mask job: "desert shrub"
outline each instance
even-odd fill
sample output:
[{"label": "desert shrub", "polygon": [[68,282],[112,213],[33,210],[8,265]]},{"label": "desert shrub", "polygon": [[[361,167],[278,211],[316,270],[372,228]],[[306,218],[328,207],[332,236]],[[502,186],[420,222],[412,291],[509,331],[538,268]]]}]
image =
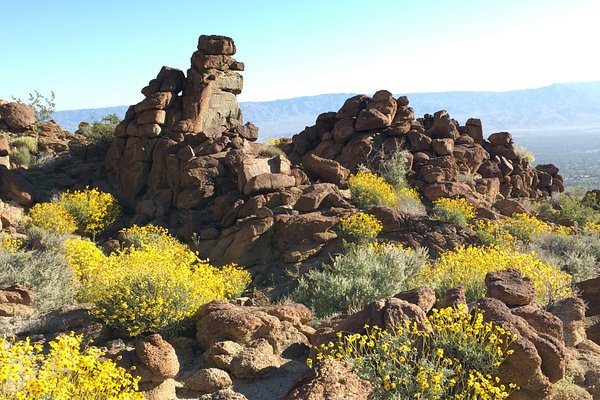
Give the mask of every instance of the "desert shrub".
[{"label": "desert shrub", "polygon": [[468,223],[475,217],[475,209],[465,198],[441,198],[433,202],[434,206],[432,211],[434,218],[449,223],[462,227],[466,227]]},{"label": "desert shrub", "polygon": [[31,165],[35,158],[35,156],[38,152],[38,146],[36,137],[26,136],[21,136],[15,138],[11,140],[11,144],[10,159],[13,165],[20,165],[28,167]]},{"label": "desert shrub", "polygon": [[382,177],[370,172],[360,170],[355,174],[351,175],[349,179],[349,186],[353,197],[361,208],[366,209],[376,205],[396,206],[396,194],[392,186]]},{"label": "desert shrub", "polygon": [[505,399],[517,387],[513,384],[502,382],[497,378],[498,367],[513,352],[508,348],[516,337],[506,330],[490,322],[483,322],[482,312],[468,313],[463,307],[457,309],[451,308],[433,310],[428,319],[429,332],[420,331],[415,323],[408,322],[389,331],[365,325],[365,335],[360,333],[347,335],[338,332],[338,343],[329,342],[318,347],[315,359],[306,360],[309,366],[325,358],[345,361],[354,365],[359,376],[373,385],[374,398],[381,399]]},{"label": "desert shrub", "polygon": [[0,252],[16,253],[23,244],[21,240],[14,237],[5,232],[0,232]]},{"label": "desert shrub", "polygon": [[577,282],[591,278],[597,274],[596,267],[597,263],[600,262],[600,237],[593,235],[567,235],[547,232],[533,238],[527,249],[537,252],[542,260],[552,264],[561,266],[569,272],[573,277],[573,281]]},{"label": "desert shrub", "polygon": [[435,289],[438,297],[442,297],[446,290],[461,285],[465,287],[468,302],[472,302],[486,295],[486,287],[484,281],[486,273],[511,268],[517,269],[533,280],[536,290],[536,299],[545,305],[556,299],[557,300],[572,296],[571,285],[572,278],[570,274],[561,271],[559,267],[545,263],[539,259],[536,253],[521,253],[511,248],[470,246],[463,247],[444,253],[432,264],[422,269],[416,278],[416,284],[430,286]]},{"label": "desert shrub", "polygon": [[54,203],[46,202],[48,203],[39,203],[35,205],[29,210],[28,214],[31,219],[30,222],[32,226],[38,227],[51,232],[60,233],[74,233],[77,229],[77,223],[74,217],[68,212],[63,203],[54,202]]},{"label": "desert shrub", "polygon": [[83,136],[93,142],[109,142],[113,139],[115,130],[120,121],[118,114],[108,114],[99,121],[94,120],[91,124],[86,122],[80,123],[78,129],[74,132]]},{"label": "desert shrub", "polygon": [[583,227],[590,223],[600,223],[600,213],[588,205],[583,200],[583,195],[576,193],[572,193],[568,194],[561,194],[556,201],[557,201],[558,205],[557,209],[554,214],[554,218],[559,219],[570,219],[576,221],[579,227]]},{"label": "desert shrub", "polygon": [[532,215],[524,213],[513,214],[511,218],[507,219],[502,222],[502,227],[514,237],[524,242],[529,242],[536,235],[552,231],[552,227],[548,224]]},{"label": "desert shrub", "polygon": [[374,239],[381,231],[383,227],[381,223],[378,219],[371,215],[360,212],[344,218],[340,219],[340,230],[354,242],[368,242]]},{"label": "desert shrub", "polygon": [[590,235],[600,235],[600,223],[597,223],[589,222],[585,224],[583,228],[583,232]]},{"label": "desert shrub", "polygon": [[501,221],[477,220],[473,225],[473,229],[475,230],[477,237],[484,246],[497,246],[511,248],[516,247],[516,240],[513,235],[504,228]]},{"label": "desert shrub", "polygon": [[531,151],[526,150],[524,146],[519,146],[515,148],[516,154],[520,157],[526,160],[527,160],[530,165],[534,163],[535,161],[535,157]]},{"label": "desert shrub", "polygon": [[399,190],[407,185],[406,178],[409,152],[405,150],[395,151],[388,155],[384,155],[384,157],[380,163],[379,167],[379,171],[385,180],[397,190]]},{"label": "desert shrub", "polygon": [[71,235],[67,233],[59,233],[51,231],[30,224],[26,226],[27,242],[28,246],[34,249],[42,251],[48,251],[56,253],[62,253],[64,243]]},{"label": "desert shrub", "polygon": [[30,152],[25,148],[13,148],[10,153],[10,162],[15,166],[22,166],[29,167],[32,162],[32,157]]},{"label": "desert shrub", "polygon": [[73,299],[74,292],[73,285],[73,274],[63,257],[59,254],[46,251],[25,251],[21,250],[12,252],[0,251],[0,286],[16,284],[22,284],[35,294],[35,305],[38,310],[43,312],[70,303]]},{"label": "desert shrub", "polygon": [[78,225],[81,230],[94,236],[99,233],[103,232],[109,226],[114,223],[120,214],[121,210],[117,200],[111,194],[102,192],[96,189],[88,187],[84,190],[68,191],[61,194],[57,201],[66,209],[68,213],[74,217]]},{"label": "desert shrub", "polygon": [[421,249],[415,250],[406,249],[398,245],[388,244],[352,245],[347,254],[336,257],[330,266],[324,264],[323,271],[311,270],[301,278],[297,290],[291,295],[294,300],[305,304],[311,308],[318,318],[360,309],[363,305],[378,299],[391,296],[403,290],[407,289],[408,279],[419,271],[427,262],[428,257],[425,251]]},{"label": "desert shrub", "polygon": [[421,201],[420,197],[416,189],[409,187],[403,187],[397,191],[397,208],[402,214],[410,216],[425,216],[427,213],[425,207]]},{"label": "desert shrub", "polygon": [[[40,121],[49,121],[55,111],[56,104],[55,101],[55,95],[54,91],[51,91],[49,96],[45,96],[40,93],[35,89],[34,92],[28,94],[28,104],[32,106],[35,110],[36,114],[36,118]],[[21,99],[13,97],[13,100],[20,103],[24,103]]]},{"label": "desert shrub", "polygon": [[0,337],[0,398],[8,400],[31,399],[71,399],[102,400],[106,399],[119,400],[143,400],[144,394],[137,391],[139,378],[135,378],[126,370],[118,366],[111,360],[103,358],[104,354],[98,348],[82,345],[82,336],[71,334],[58,337],[49,343],[48,351],[44,351],[43,346],[31,343],[29,338],[21,341],[8,340]]},{"label": "desert shrub", "polygon": [[134,243],[131,247],[114,252],[107,257],[91,242],[78,239],[68,240],[65,244],[67,258],[81,284],[79,300],[94,303],[92,313],[112,327],[134,336],[147,332],[170,334],[181,330],[201,305],[216,299],[227,299],[240,294],[250,282],[250,274],[234,264],[218,268],[199,258],[185,245],[177,241],[164,230],[154,227],[133,227],[122,232],[124,237],[129,237]]},{"label": "desert shrub", "polygon": [[31,154],[38,154],[38,143],[36,138],[31,136],[20,136],[12,139],[10,143],[12,147],[19,148],[23,148],[27,150]]}]

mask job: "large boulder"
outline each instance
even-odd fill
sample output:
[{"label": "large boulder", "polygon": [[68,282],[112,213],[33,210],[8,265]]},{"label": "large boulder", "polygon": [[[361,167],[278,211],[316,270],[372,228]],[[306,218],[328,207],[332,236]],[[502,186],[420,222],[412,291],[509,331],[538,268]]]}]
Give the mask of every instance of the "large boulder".
[{"label": "large boulder", "polygon": [[17,131],[21,131],[31,127],[37,122],[35,109],[31,106],[26,104],[15,102],[11,102],[0,105],[0,112],[1,120],[11,129]]}]

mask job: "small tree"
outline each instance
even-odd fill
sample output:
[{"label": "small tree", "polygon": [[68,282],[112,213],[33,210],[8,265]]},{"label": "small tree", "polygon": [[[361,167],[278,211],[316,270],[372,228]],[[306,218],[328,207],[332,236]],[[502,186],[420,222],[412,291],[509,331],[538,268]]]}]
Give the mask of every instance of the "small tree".
[{"label": "small tree", "polygon": [[[35,89],[33,93],[29,93],[28,104],[32,106],[35,110],[38,121],[45,122],[50,120],[52,115],[55,111],[56,104],[55,101],[55,94],[52,90],[49,97],[43,95],[36,90]],[[19,98],[13,96],[13,100],[20,103],[25,103]]]}]

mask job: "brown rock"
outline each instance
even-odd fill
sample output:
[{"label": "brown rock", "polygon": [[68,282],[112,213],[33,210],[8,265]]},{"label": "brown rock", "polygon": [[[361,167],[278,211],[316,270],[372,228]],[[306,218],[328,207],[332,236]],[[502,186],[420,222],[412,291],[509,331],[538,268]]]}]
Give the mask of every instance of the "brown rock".
[{"label": "brown rock", "polygon": [[453,153],[454,147],[454,140],[449,138],[443,139],[432,139],[432,146],[433,150],[437,155],[442,156],[449,155]]},{"label": "brown rock", "polygon": [[303,158],[303,163],[307,172],[326,182],[333,183],[339,186],[344,184],[347,180],[350,174],[350,171],[335,160],[325,159],[312,154],[309,154]]},{"label": "brown rock", "polygon": [[226,389],[232,386],[232,382],[228,373],[222,369],[214,368],[208,368],[197,371],[185,380],[184,386],[192,390],[207,393],[212,393],[224,389]]},{"label": "brown rock", "polygon": [[337,119],[348,118],[356,118],[360,114],[361,110],[366,107],[370,98],[365,95],[356,95],[346,100],[344,104],[340,109],[337,114]]},{"label": "brown rock", "polygon": [[557,317],[542,309],[538,305],[532,304],[522,306],[511,309],[512,313],[521,317],[527,321],[536,331],[545,333],[560,340],[563,340],[563,322]]},{"label": "brown rock", "polygon": [[428,185],[423,188],[423,193],[425,197],[429,200],[434,201],[442,197],[455,197],[468,194],[473,193],[472,189],[466,184],[461,182],[442,182],[440,183],[433,183]]},{"label": "brown rock", "polygon": [[499,199],[494,203],[494,207],[503,215],[507,216],[511,216],[518,213],[525,213],[527,212],[523,206],[516,200],[510,199]]},{"label": "brown rock", "polygon": [[549,174],[552,178],[558,175],[559,169],[553,164],[540,164],[535,167],[536,170],[542,172]]},{"label": "brown rock", "polygon": [[144,396],[145,400],[177,400],[176,389],[176,381],[172,379],[168,379],[161,382],[144,382],[139,384],[139,390],[144,392]]},{"label": "brown rock", "polygon": [[293,176],[276,173],[264,173],[253,177],[245,184],[243,191],[245,195],[252,195],[259,192],[263,192],[274,191],[274,190],[292,187],[295,185],[295,179]]},{"label": "brown rock", "polygon": [[535,287],[533,281],[530,277],[523,276],[520,270],[509,268],[509,269],[498,271],[488,273],[485,278],[485,282],[487,289],[487,297],[491,297],[500,300],[508,306],[522,306],[530,304],[535,299]]},{"label": "brown rock", "polygon": [[0,157],[4,157],[9,155],[10,150],[10,146],[9,141],[7,136],[3,135],[1,136],[0,137]]},{"label": "brown rock", "polygon": [[296,380],[294,384],[287,394],[284,400],[366,400],[370,397],[372,389],[369,383],[359,378],[354,369],[350,365],[334,361],[329,359],[325,359],[315,367]]},{"label": "brown rock", "polygon": [[280,356],[276,354],[272,345],[266,339],[260,338],[252,342],[241,351],[236,354],[232,359],[231,363],[228,368],[236,378],[252,378],[262,374],[268,373],[269,371],[280,367],[283,362]]},{"label": "brown rock", "polygon": [[211,394],[206,394],[199,397],[199,400],[248,400],[247,397],[240,393],[236,392],[231,389],[223,389]]},{"label": "brown rock", "polygon": [[436,301],[435,292],[431,288],[427,287],[418,287],[413,289],[396,294],[394,297],[408,302],[414,304],[418,306],[427,314],[433,307]]},{"label": "brown rock", "polygon": [[213,35],[200,35],[198,43],[198,50],[202,51],[204,54],[219,55],[235,55],[236,49],[233,39],[225,36]]},{"label": "brown rock", "polygon": [[350,117],[338,120],[335,124],[332,132],[334,143],[338,144],[342,144],[346,142],[355,135],[356,131],[354,126],[355,124],[355,119]]},{"label": "brown rock", "polygon": [[471,137],[474,141],[478,143],[483,141],[483,131],[481,121],[480,119],[469,118],[466,123],[466,134]]},{"label": "brown rock", "polygon": [[14,201],[23,206],[30,206],[33,202],[33,194],[34,190],[29,181],[17,173],[9,170],[5,166],[0,166],[0,188],[3,194],[9,199]]},{"label": "brown rock", "polygon": [[503,145],[510,145],[513,143],[512,136],[510,133],[506,132],[499,132],[491,134],[488,138],[489,142],[494,146]]},{"label": "brown rock", "polygon": [[153,334],[137,342],[136,347],[136,353],[144,365],[151,371],[153,375],[163,380],[175,377],[179,371],[180,365],[174,348],[158,334]]},{"label": "brown rock", "polygon": [[25,287],[19,284],[16,284],[11,286],[5,287],[0,289],[0,303],[7,303],[27,305],[33,305],[34,296],[32,292]]},{"label": "brown rock", "polygon": [[412,152],[419,152],[431,150],[432,142],[431,138],[421,133],[414,131],[410,131],[406,134],[410,142]]},{"label": "brown rock", "polygon": [[550,312],[560,319],[563,324],[563,337],[564,341],[567,346],[574,347],[585,340],[586,340],[585,319],[586,304],[581,298],[568,298],[555,302],[551,307]]},{"label": "brown rock", "polygon": [[317,183],[304,188],[302,194],[294,205],[294,209],[301,211],[312,211],[317,209],[322,206],[329,207],[349,207],[349,203],[344,198],[336,185],[331,183]]},{"label": "brown rock", "polygon": [[456,124],[450,117],[446,110],[442,110],[435,113],[433,119],[434,117],[433,125],[428,131],[428,135],[433,138],[450,138],[454,140],[459,137],[459,133]]},{"label": "brown rock", "polygon": [[15,102],[11,102],[0,105],[0,115],[4,123],[11,129],[19,131],[32,127],[37,121],[35,110],[32,106],[26,104]]},{"label": "brown rock", "polygon": [[373,98],[368,104],[365,110],[361,111],[356,121],[355,130],[360,131],[385,128],[390,125],[394,118],[397,108],[397,103],[392,94],[385,90],[380,90],[374,94]]},{"label": "brown rock", "polygon": [[435,304],[436,309],[441,309],[449,307],[457,308],[459,306],[467,306],[466,297],[466,290],[464,286],[459,286],[455,288],[450,288],[445,291],[444,297]]},{"label": "brown rock", "polygon": [[243,350],[243,346],[233,341],[214,342],[204,353],[203,356],[204,361],[209,365],[222,369],[228,369],[234,356]]}]

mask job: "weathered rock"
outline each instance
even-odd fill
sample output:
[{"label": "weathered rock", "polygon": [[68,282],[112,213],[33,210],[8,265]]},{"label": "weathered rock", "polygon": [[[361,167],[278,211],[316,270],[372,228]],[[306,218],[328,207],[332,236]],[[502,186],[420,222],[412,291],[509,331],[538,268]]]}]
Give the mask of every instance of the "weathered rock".
[{"label": "weathered rock", "polygon": [[24,130],[33,126],[37,122],[35,110],[32,106],[26,104],[15,102],[9,102],[4,104],[0,105],[0,115],[3,122],[10,128],[17,131]]},{"label": "weathered rock", "polygon": [[598,299],[600,296],[600,277],[595,278],[576,283],[576,287],[579,289],[582,300],[587,304],[586,317],[587,317],[586,324],[586,333],[588,338],[598,344],[600,344],[600,306]]},{"label": "weathered rock", "polygon": [[372,389],[369,383],[359,378],[354,369],[350,365],[334,361],[326,358],[325,360],[299,378],[288,392],[284,400],[320,400],[324,399],[333,400],[367,400],[370,396]]},{"label": "weathered rock", "polygon": [[350,174],[350,171],[335,160],[325,159],[312,154],[309,154],[303,158],[304,166],[307,172],[326,182],[334,183],[339,186],[346,182]]},{"label": "weathered rock", "polygon": [[142,362],[150,371],[160,381],[175,377],[179,371],[180,366],[175,349],[158,334],[153,334],[137,342],[136,347],[136,353]]},{"label": "weathered rock", "polygon": [[9,199],[14,201],[23,206],[28,206],[32,204],[34,199],[34,189],[30,182],[22,176],[15,172],[9,170],[4,166],[0,166],[0,185],[1,193]]},{"label": "weathered rock", "polygon": [[492,297],[497,299],[509,306],[524,306],[530,304],[533,300],[535,296],[535,287],[533,281],[530,277],[524,276],[520,270],[510,268],[508,269],[488,273],[485,278],[485,282],[487,289],[487,297]]},{"label": "weathered rock", "polygon": [[488,139],[489,141],[493,146],[506,145],[512,144],[512,136],[510,133],[506,132],[498,132],[490,135]]},{"label": "weathered rock", "polygon": [[247,397],[240,393],[236,392],[231,389],[223,389],[211,394],[206,394],[199,397],[199,400],[248,400]]},{"label": "weathered rock", "polygon": [[443,139],[436,139],[432,140],[432,147],[434,152],[439,156],[444,156],[452,154],[454,149],[454,140],[447,138]]},{"label": "weathered rock", "polygon": [[161,382],[144,382],[139,384],[139,390],[144,392],[144,398],[147,400],[177,400],[176,389],[176,381],[172,379],[168,379]]},{"label": "weathered rock", "polygon": [[509,199],[499,199],[494,203],[494,207],[502,214],[507,216],[511,216],[514,214],[522,213],[526,213],[525,209],[517,200]]},{"label": "weathered rock", "polygon": [[207,393],[212,393],[224,389],[226,389],[232,386],[232,382],[228,373],[222,369],[214,368],[205,368],[207,369],[202,369],[196,372],[187,378],[184,383],[184,386],[192,390]]},{"label": "weathered rock", "polygon": [[435,293],[432,288],[426,287],[418,287],[413,289],[396,294],[394,297],[408,302],[414,304],[418,306],[427,314],[433,307],[436,301]]},{"label": "weathered rock", "polygon": [[450,288],[445,291],[444,297],[435,304],[436,309],[441,309],[449,307],[453,307],[456,308],[460,306],[467,307],[466,294],[466,290],[464,286],[459,286],[455,288]]},{"label": "weathered rock", "polygon": [[556,302],[550,307],[550,312],[561,320],[563,324],[563,338],[566,345],[572,347],[576,346],[587,338],[585,328],[585,318],[586,304],[581,298],[567,298]]},{"label": "weathered rock", "polygon": [[355,129],[358,131],[362,131],[374,129],[381,129],[389,126],[392,122],[396,112],[397,104],[391,93],[384,90],[382,90],[375,93],[372,99],[368,104],[366,108],[360,112],[356,121]]}]

